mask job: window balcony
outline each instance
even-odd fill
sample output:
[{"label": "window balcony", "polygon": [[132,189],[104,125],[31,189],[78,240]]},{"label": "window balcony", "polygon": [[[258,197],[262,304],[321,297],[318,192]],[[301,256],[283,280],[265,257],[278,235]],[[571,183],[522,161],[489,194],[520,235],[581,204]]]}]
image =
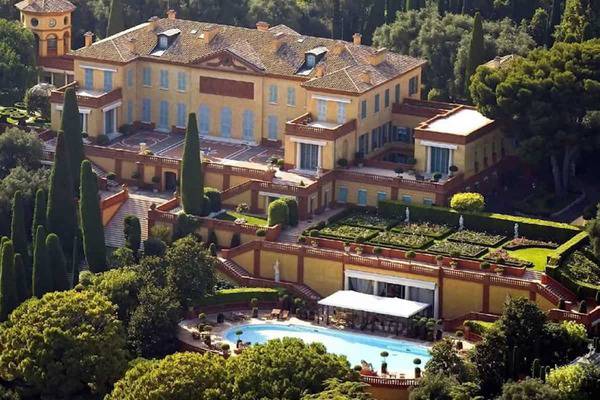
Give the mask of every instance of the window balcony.
[{"label": "window balcony", "polygon": [[113,103],[122,99],[122,93],[121,88],[117,88],[110,91],[104,91],[92,90],[80,88],[77,81],[74,82],[52,91],[50,99],[51,103],[57,103],[62,104],[64,101],[64,94],[67,89],[72,87],[76,89],[77,102],[79,107],[83,107],[95,109],[101,108]]},{"label": "window balcony", "polygon": [[342,124],[322,121],[316,121],[310,113],[306,113],[286,123],[285,134],[288,135],[314,139],[335,140],[356,130],[356,120],[354,119],[348,121]]}]

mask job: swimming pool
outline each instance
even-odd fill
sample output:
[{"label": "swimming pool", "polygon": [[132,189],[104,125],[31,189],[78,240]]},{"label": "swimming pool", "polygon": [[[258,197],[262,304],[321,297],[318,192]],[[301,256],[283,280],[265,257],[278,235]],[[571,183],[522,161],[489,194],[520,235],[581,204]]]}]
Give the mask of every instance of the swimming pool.
[{"label": "swimming pool", "polygon": [[390,354],[387,359],[388,371],[410,373],[414,368],[413,359],[418,358],[422,360],[421,369],[431,357],[426,347],[418,345],[402,340],[384,338],[368,335],[318,327],[304,326],[291,324],[287,325],[271,324],[256,324],[252,325],[235,326],[224,333],[224,338],[234,344],[237,340],[236,331],[242,330],[241,340],[253,343],[263,343],[269,340],[287,337],[299,338],[307,342],[320,342],[324,344],[328,352],[346,356],[351,366],[360,365],[362,359],[372,364],[374,369],[380,369],[381,359],[380,353],[385,350]]}]

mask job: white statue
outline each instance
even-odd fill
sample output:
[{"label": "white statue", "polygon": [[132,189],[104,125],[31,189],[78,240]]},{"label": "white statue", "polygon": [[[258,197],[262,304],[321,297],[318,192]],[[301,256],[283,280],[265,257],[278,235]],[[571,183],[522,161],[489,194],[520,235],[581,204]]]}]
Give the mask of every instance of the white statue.
[{"label": "white statue", "polygon": [[464,228],[464,219],[463,215],[460,215],[459,220],[459,230],[463,230]]},{"label": "white statue", "polygon": [[516,240],[519,236],[519,225],[520,224],[516,223],[514,225],[514,237]]},{"label": "white statue", "polygon": [[274,278],[275,282],[280,282],[280,262],[278,258],[273,266],[274,270]]},{"label": "white statue", "polygon": [[405,216],[406,214],[405,220],[404,222],[408,224],[409,222],[410,224],[410,211],[409,207],[406,207],[405,212]]}]

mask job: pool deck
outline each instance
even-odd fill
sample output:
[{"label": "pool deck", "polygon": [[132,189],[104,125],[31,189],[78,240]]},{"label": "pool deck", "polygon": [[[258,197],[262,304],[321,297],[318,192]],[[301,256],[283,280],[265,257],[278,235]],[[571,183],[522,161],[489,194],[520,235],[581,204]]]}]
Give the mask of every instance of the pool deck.
[{"label": "pool deck", "polygon": [[[347,328],[338,328],[332,325],[320,325],[313,322],[299,319],[293,316],[286,320],[276,320],[270,319],[270,313],[266,311],[259,314],[259,318],[250,318],[239,321],[232,321],[228,316],[235,314],[242,314],[247,315],[247,310],[236,312],[224,312],[226,319],[224,323],[220,324],[216,324],[216,314],[208,314],[206,321],[214,326],[211,332],[212,343],[216,348],[225,343],[229,344],[232,350],[235,349],[236,344],[227,340],[223,337],[226,331],[237,326],[248,325],[269,324],[286,326],[292,324],[294,325],[316,327],[347,331],[350,333],[389,339],[400,340],[416,344],[424,347],[431,348],[432,344],[431,342],[405,337],[399,337],[392,335],[374,332],[374,333]],[[200,340],[194,340],[191,333],[194,332],[199,321],[197,318],[184,320],[179,323],[177,335],[178,340],[188,346],[197,348],[201,351],[208,350]],[[410,379],[414,378],[414,370],[408,371],[392,371],[391,377],[398,373],[404,374],[406,379]],[[469,349],[474,345],[463,339],[464,352]],[[379,360],[366,360],[376,366]],[[454,337],[453,335],[445,334],[444,336]],[[425,367],[421,364],[421,368]]]}]

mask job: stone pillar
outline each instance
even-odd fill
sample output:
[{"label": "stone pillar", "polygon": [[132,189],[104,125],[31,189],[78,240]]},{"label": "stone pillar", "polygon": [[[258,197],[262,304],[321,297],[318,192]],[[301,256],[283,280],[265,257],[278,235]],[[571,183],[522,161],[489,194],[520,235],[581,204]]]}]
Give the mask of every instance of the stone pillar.
[{"label": "stone pillar", "polygon": [[490,278],[487,274],[484,276],[483,287],[482,309],[483,314],[484,313],[489,313],[489,300]]}]

